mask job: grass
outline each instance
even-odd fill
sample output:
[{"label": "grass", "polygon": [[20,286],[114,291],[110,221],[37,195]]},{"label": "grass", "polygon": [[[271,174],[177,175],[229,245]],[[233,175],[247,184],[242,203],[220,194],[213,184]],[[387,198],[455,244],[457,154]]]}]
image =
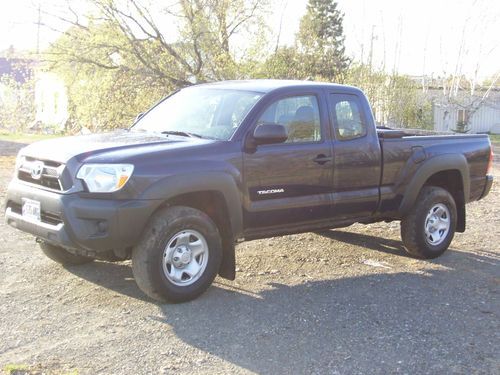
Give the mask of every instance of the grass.
[{"label": "grass", "polygon": [[78,369],[62,370],[48,370],[44,369],[39,366],[29,367],[31,366],[20,364],[7,364],[3,369],[2,374],[11,375],[78,375]]},{"label": "grass", "polygon": [[5,366],[3,370],[5,374],[10,374],[8,375],[15,374],[21,374],[28,373],[29,369],[29,366],[25,365],[13,364],[9,364]]},{"label": "grass", "polygon": [[500,143],[500,134],[489,134],[489,137],[492,143]]},{"label": "grass", "polygon": [[63,136],[58,134],[54,135],[55,134],[40,134],[18,133],[12,133],[0,132],[0,140],[13,142],[24,143],[31,143],[42,140],[51,139]]}]

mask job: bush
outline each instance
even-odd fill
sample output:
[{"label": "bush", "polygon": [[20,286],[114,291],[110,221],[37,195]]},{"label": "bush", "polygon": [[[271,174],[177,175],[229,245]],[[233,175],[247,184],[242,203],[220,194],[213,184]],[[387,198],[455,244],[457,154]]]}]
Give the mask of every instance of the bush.
[{"label": "bush", "polygon": [[9,132],[21,132],[25,130],[33,123],[35,114],[34,93],[34,85],[32,80],[22,83],[16,82],[11,76],[4,76],[0,78],[0,129]]}]

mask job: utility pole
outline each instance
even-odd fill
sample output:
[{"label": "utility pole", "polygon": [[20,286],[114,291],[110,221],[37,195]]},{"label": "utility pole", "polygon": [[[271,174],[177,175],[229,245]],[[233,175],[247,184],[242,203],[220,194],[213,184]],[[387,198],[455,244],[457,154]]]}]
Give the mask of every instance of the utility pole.
[{"label": "utility pole", "polygon": [[371,37],[370,41],[369,60],[368,64],[369,64],[370,73],[372,70],[373,72],[373,54],[374,40],[377,39],[375,35],[375,25],[372,25]]},{"label": "utility pole", "polygon": [[38,56],[40,52],[40,38],[41,20],[41,1],[39,1],[38,6],[38,12],[37,31],[37,37],[36,52]]}]

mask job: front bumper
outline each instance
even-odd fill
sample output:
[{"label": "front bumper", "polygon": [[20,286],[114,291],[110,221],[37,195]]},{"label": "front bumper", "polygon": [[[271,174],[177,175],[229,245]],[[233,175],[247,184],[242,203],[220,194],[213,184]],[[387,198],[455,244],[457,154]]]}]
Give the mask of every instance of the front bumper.
[{"label": "front bumper", "polygon": [[[5,217],[8,224],[20,230],[31,234],[47,242],[91,256],[96,253],[112,250],[120,251],[132,247],[137,243],[150,216],[162,202],[158,200],[112,200],[83,198],[78,193],[64,194],[48,191],[27,185],[15,179],[9,185],[7,193]],[[34,221],[28,220],[22,216],[22,208],[23,198],[39,201],[41,209],[41,221]]]}]

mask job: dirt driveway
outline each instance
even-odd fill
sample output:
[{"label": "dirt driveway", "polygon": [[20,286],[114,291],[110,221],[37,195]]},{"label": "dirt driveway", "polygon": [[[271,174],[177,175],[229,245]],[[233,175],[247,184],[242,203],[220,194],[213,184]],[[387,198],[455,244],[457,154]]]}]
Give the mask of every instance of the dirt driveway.
[{"label": "dirt driveway", "polygon": [[[134,282],[129,262],[117,263],[97,262],[93,264],[65,269],[44,257],[31,237],[5,226],[2,212],[0,217],[0,368],[23,365],[39,371],[58,374],[76,370],[80,374],[188,373],[345,374],[500,374],[500,195],[497,181],[487,199],[468,205],[467,232],[457,234],[449,252],[434,261],[415,260],[406,256],[401,246],[398,223],[354,226],[321,234],[303,234],[239,244],[237,255],[237,279],[233,282],[219,279],[207,293],[191,303],[159,305],[145,298]],[[4,199],[6,186],[12,174],[13,154],[20,146],[0,141],[0,200]],[[496,180],[500,181],[500,165],[496,163]]]}]

